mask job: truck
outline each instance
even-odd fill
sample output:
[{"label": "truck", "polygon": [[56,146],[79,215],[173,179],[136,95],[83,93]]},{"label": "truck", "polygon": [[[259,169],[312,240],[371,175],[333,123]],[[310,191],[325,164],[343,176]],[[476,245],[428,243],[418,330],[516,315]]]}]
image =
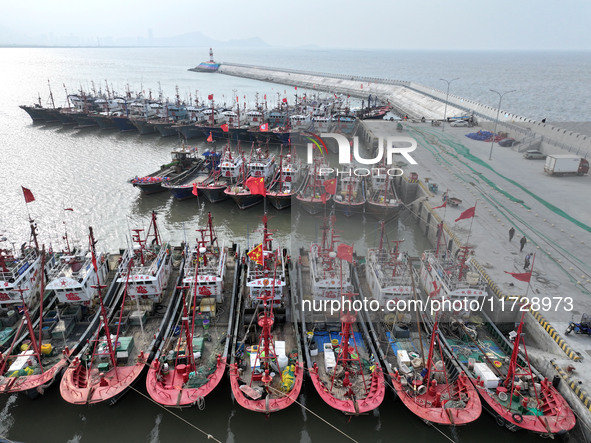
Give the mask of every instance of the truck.
[{"label": "truck", "polygon": [[554,175],[559,176],[569,174],[583,175],[588,173],[589,169],[589,161],[576,155],[567,155],[548,155],[545,160],[544,171],[550,175]]}]

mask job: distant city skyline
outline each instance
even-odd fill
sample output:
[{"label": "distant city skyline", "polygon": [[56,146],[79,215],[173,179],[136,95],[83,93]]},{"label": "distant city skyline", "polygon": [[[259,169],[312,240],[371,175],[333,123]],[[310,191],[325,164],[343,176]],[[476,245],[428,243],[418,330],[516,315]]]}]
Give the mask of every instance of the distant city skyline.
[{"label": "distant city skyline", "polygon": [[587,29],[591,11],[591,2],[580,0],[557,2],[546,0],[492,0],[443,2],[436,0],[419,0],[404,2],[381,0],[370,2],[301,0],[296,3],[269,1],[250,2],[228,1],[221,3],[190,2],[175,0],[164,2],[152,0],[103,1],[91,4],[68,0],[55,1],[30,0],[5,6],[0,20],[0,45],[93,46],[147,45],[168,46],[205,46],[213,44],[249,46],[342,48],[347,49],[474,50],[591,50]]}]

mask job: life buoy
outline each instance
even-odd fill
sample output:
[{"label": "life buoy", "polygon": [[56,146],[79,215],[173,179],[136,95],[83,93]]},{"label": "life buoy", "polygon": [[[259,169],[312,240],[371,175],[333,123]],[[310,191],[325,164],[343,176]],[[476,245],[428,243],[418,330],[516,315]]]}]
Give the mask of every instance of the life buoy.
[{"label": "life buoy", "polygon": [[518,413],[513,413],[512,415],[512,419],[517,423],[522,423],[523,419],[522,415]]},{"label": "life buoy", "polygon": [[499,361],[497,360],[496,359],[493,363],[495,367],[500,368],[502,365],[503,364]]},{"label": "life buoy", "polygon": [[427,389],[425,385],[422,385],[418,387],[417,392],[418,395],[424,395],[427,391]]},{"label": "life buoy", "polygon": [[498,415],[495,418],[497,425],[501,427],[505,427],[505,419],[502,417]]},{"label": "life buoy", "polygon": [[508,394],[505,392],[499,392],[498,395],[499,400],[504,401],[502,402],[507,401],[508,397]]}]

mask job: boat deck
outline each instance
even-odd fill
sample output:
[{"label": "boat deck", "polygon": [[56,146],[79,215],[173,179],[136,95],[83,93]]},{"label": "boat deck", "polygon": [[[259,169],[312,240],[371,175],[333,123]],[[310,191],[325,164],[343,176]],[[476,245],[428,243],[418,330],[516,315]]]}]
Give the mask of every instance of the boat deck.
[{"label": "boat deck", "polygon": [[[160,360],[168,364],[169,370],[168,374],[160,373],[162,377],[161,381],[164,386],[175,386],[179,391],[184,388],[198,388],[207,382],[209,377],[216,369],[218,355],[223,357],[226,340],[231,339],[227,335],[230,318],[232,295],[232,283],[234,279],[235,260],[234,255],[227,253],[225,277],[222,303],[213,304],[207,303],[208,298],[203,298],[197,304],[197,309],[192,343],[195,360],[195,367],[188,373],[188,377],[184,378],[187,366],[182,366],[182,374],[177,373],[176,368],[189,363],[186,354],[187,343],[186,336],[181,327],[180,321],[181,317],[180,312],[174,317],[175,323],[172,328],[173,336],[164,338]],[[189,322],[192,322],[192,314],[189,314]],[[182,308],[179,303],[179,312]]]}]

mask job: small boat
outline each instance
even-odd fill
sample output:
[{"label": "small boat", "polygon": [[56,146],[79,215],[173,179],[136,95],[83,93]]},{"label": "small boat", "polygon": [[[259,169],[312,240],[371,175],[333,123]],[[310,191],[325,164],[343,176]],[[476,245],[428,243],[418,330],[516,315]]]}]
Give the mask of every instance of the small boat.
[{"label": "small boat", "polygon": [[194,249],[186,245],[185,252],[186,259],[184,269],[182,295],[177,301],[174,314],[146,377],[147,390],[152,399],[162,405],[180,407],[187,406],[200,402],[219,384],[225,372],[234,323],[235,304],[240,265],[238,248],[235,244],[230,248],[223,245],[219,247],[211,216],[209,213],[208,225],[196,231],[201,234]]},{"label": "small boat", "polygon": [[180,148],[175,149],[171,152],[172,156],[172,162],[161,167],[158,171],[143,177],[136,176],[131,181],[134,187],[138,187],[144,194],[151,194],[165,191],[166,189],[161,186],[173,179],[177,178],[183,174],[187,175],[187,171],[189,171],[200,165],[204,161],[196,156],[197,152],[196,148],[188,148],[183,146]]},{"label": "small boat", "polygon": [[[107,280],[107,270],[106,255],[101,255],[97,258],[90,251],[87,255],[79,254],[63,254],[49,273],[49,284],[45,286],[42,272],[41,292],[45,294],[39,305],[39,318],[33,322],[27,303],[23,305],[27,328],[4,355],[0,367],[0,392],[5,393],[25,392],[31,399],[45,392],[59,377],[62,371],[67,367],[72,356],[77,354],[99,322],[99,311],[95,309],[97,302],[99,282]],[[112,285],[105,298],[105,304],[109,304],[113,298],[117,285]],[[120,258],[124,264],[129,257],[125,255]],[[91,227],[90,239],[93,240]]]},{"label": "small boat", "polygon": [[299,335],[299,327],[295,313],[296,305],[295,276],[291,275],[286,249],[273,249],[271,235],[267,229],[267,219],[266,214],[263,218],[263,241],[243,258],[248,262],[243,277],[245,282],[241,286],[237,307],[238,316],[236,324],[229,371],[232,392],[238,404],[247,409],[268,414],[285,409],[295,402],[300,393],[304,376],[304,368]]},{"label": "small boat", "polygon": [[379,174],[372,175],[370,181],[370,186],[367,195],[365,211],[379,220],[390,220],[394,218],[399,214],[402,204],[396,193],[394,181],[387,172],[382,172],[385,168],[379,168]]},{"label": "small boat", "polygon": [[[378,362],[378,356],[363,318],[357,319],[357,313],[349,309],[354,298],[349,259],[342,251],[352,247],[345,245],[337,245],[333,227],[329,228],[325,217],[321,244],[312,244],[309,253],[300,257],[298,268],[302,330],[307,368],[314,387],[326,404],[348,415],[366,414],[376,409],[383,401],[385,394],[385,383],[382,369]],[[323,309],[313,309],[314,304],[333,301],[340,301],[341,310],[333,313]]]},{"label": "small boat", "polygon": [[227,199],[229,196],[224,192],[228,186],[232,186],[242,181],[244,174],[244,160],[240,151],[234,156],[228,143],[224,149],[220,162],[219,169],[212,169],[208,178],[196,186],[199,194],[204,195],[209,202],[216,203]]},{"label": "small boat", "polygon": [[233,186],[229,186],[224,192],[228,197],[232,198],[239,208],[243,210],[254,206],[262,202],[265,197],[261,194],[253,194],[246,184],[246,180],[252,177],[257,178],[261,178],[268,183],[271,182],[274,177],[276,165],[275,164],[275,155],[269,155],[268,149],[264,151],[260,148],[256,148],[251,154],[247,164],[248,169],[244,175],[243,181]]},{"label": "small boat", "polygon": [[327,192],[325,183],[332,178],[331,168],[329,168],[324,158],[316,158],[313,165],[308,172],[308,177],[305,185],[296,196],[298,203],[305,211],[311,215],[316,215],[324,212],[332,206],[333,199],[333,195]]},{"label": "small boat", "polygon": [[353,168],[349,168],[349,170],[344,172],[337,184],[336,194],[334,196],[334,206],[336,211],[339,212],[348,217],[355,215],[363,215],[366,198],[365,197],[365,180],[361,177],[354,175]]},{"label": "small boat", "polygon": [[270,184],[266,193],[270,202],[276,209],[280,210],[291,206],[292,200],[305,185],[305,180],[308,176],[307,172],[308,168],[303,166],[299,158],[290,153],[285,156],[281,155],[278,169],[278,173],[275,178]]},{"label": "small boat", "polygon": [[470,318],[459,318],[452,313],[441,325],[443,339],[465,372],[486,405],[485,409],[494,416],[498,424],[514,431],[524,429],[552,439],[558,435],[564,435],[576,425],[576,417],[567,402],[549,380],[538,372],[530,363],[522,334],[524,311],[517,330],[509,333],[509,341],[484,312],[471,312]]},{"label": "small boat", "polygon": [[[112,309],[107,312],[101,293],[99,292],[101,320],[98,328],[92,331],[90,339],[66,370],[61,380],[60,391],[63,399],[72,404],[93,404],[107,401],[113,404],[135,383],[152,359],[172,314],[173,307],[179,295],[176,285],[170,288],[168,284],[173,270],[171,245],[161,243],[156,223],[156,215],[152,212],[152,221],[146,237],[141,237],[142,229],[135,229],[132,238],[136,245],[126,270],[116,278],[117,283],[124,283]],[[148,241],[152,235],[154,241]]]}]

